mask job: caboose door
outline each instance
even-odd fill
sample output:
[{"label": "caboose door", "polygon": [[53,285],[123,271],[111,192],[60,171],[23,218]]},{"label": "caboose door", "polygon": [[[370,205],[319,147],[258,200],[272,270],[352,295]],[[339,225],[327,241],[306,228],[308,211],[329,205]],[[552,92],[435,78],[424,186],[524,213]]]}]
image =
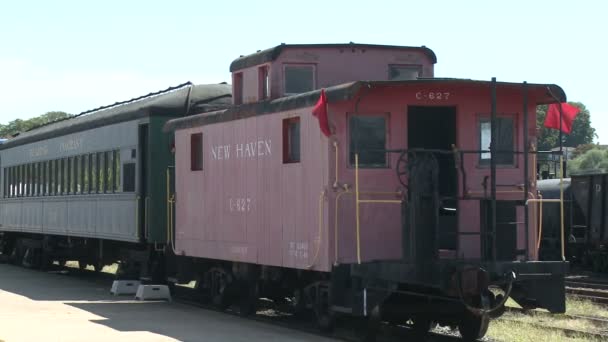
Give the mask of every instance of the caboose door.
[{"label": "caboose door", "polygon": [[409,188],[407,213],[410,239],[415,245],[410,247],[417,263],[424,263],[428,261],[437,259],[440,249],[449,250],[455,250],[457,245],[457,191],[458,187],[457,174],[452,149],[456,142],[456,107],[426,106],[409,106],[408,110],[407,131],[408,140]]}]

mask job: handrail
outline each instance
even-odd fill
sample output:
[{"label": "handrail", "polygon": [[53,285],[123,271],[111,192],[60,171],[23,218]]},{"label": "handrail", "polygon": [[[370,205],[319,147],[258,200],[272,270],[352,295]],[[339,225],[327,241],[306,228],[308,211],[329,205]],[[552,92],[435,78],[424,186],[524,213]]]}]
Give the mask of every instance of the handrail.
[{"label": "handrail", "polygon": [[[543,201],[540,201],[539,204],[539,231],[537,245],[537,255],[539,252],[540,246],[542,238],[543,218],[543,216],[542,205]],[[543,200],[542,199],[542,194],[539,193],[539,199]]]},{"label": "handrail", "polygon": [[[360,203],[387,203],[400,204],[404,201],[400,200],[361,200],[360,197],[361,194],[396,194],[398,193],[376,192],[359,192],[359,154],[355,152],[355,191],[356,233],[357,260],[358,264],[361,264],[361,252],[360,229]],[[337,222],[336,224],[336,230],[337,228]]]},{"label": "handrail", "polygon": [[306,267],[310,270],[316,264],[322,242],[323,222],[323,218],[322,216],[324,212],[324,208],[323,204],[324,204],[325,191],[324,190],[320,192],[319,200],[318,215],[319,219],[318,224],[318,233],[319,239],[313,260],[311,264]]},{"label": "handrail", "polygon": [[[334,213],[334,265],[338,265],[339,246],[338,242],[339,222],[339,201],[343,195],[352,195],[355,193],[350,190],[346,188],[346,190],[338,193],[335,198]],[[361,195],[394,195],[399,196],[402,194],[399,192],[382,192],[378,191],[372,192],[366,192],[362,191],[358,193]],[[387,203],[401,203],[401,200],[394,200]],[[360,202],[367,203],[381,203],[379,202],[368,202],[365,200],[360,200]]]}]

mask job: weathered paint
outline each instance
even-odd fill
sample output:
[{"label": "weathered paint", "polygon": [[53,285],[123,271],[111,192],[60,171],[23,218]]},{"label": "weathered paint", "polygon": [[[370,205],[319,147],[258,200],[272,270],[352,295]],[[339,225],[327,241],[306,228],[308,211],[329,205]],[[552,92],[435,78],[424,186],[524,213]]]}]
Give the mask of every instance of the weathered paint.
[{"label": "weathered paint", "polygon": [[269,68],[270,76],[270,98],[274,99],[284,96],[284,66],[292,64],[301,65],[313,65],[315,69],[314,77],[315,89],[323,88],[357,80],[389,80],[389,65],[398,65],[419,66],[421,70],[421,77],[429,78],[434,76],[434,61],[422,50],[403,51],[402,49],[372,48],[361,49],[339,48],[298,48],[286,47],[276,60],[259,65],[235,71],[243,75],[243,103],[250,103],[260,101],[259,94],[259,68],[263,66]]},{"label": "weathered paint", "polygon": [[[320,240],[318,261],[314,264],[318,267],[327,260],[327,226],[319,239],[318,230],[318,202],[327,180],[327,140],[319,132],[316,119],[307,110],[280,113],[262,118],[251,118],[223,124],[212,125],[178,131],[176,135],[176,158],[177,228],[176,245],[178,254],[182,252],[193,256],[243,261],[280,266],[304,268],[312,262],[317,246]],[[282,145],[282,119],[300,116],[302,146],[300,163],[283,164]],[[199,132],[203,133],[203,171],[190,171],[190,135]],[[230,155],[222,154],[222,159],[214,150],[219,146]],[[327,208],[323,212],[323,221],[327,222]],[[252,146],[258,149],[253,157]],[[244,144],[250,144],[249,151]]]},{"label": "weathered paint", "polygon": [[[417,83],[384,84],[368,89],[348,100],[329,103],[329,119],[336,132],[328,139],[321,134],[318,125],[309,108],[195,127],[176,131],[177,227],[177,252],[195,256],[289,267],[304,268],[314,263],[314,270],[330,270],[334,260],[334,229],[338,229],[338,263],[356,263],[356,231],[353,194],[341,195],[336,225],[336,198],[343,187],[354,190],[354,168],[348,164],[347,118],[352,113],[389,115],[387,149],[407,149],[407,106],[452,106],[456,108],[457,148],[463,150],[480,150],[478,119],[490,113],[489,83],[457,84],[444,83]],[[360,221],[361,261],[399,259],[402,255],[402,231],[400,206],[392,203],[361,203]],[[391,154],[388,169],[360,169],[360,192],[389,192],[404,191],[395,174],[398,154]],[[511,85],[498,88],[498,114],[514,116],[515,122],[515,150],[523,150],[522,113],[522,94]],[[282,119],[300,115],[301,126],[302,161],[295,164],[282,164]],[[523,182],[523,156],[517,155],[515,166],[499,167],[497,171],[498,182],[514,186],[499,188],[498,200],[523,199],[523,195],[504,191],[517,191]],[[467,177],[467,189],[463,187],[459,173],[459,195],[481,191],[483,179],[491,173],[489,167],[478,165],[478,155],[468,155],[464,161]],[[479,200],[462,200],[458,203],[460,232],[480,232]],[[475,235],[461,235],[459,239],[459,250],[440,251],[440,257],[474,259],[480,258],[480,238]],[[235,144],[272,140],[272,154],[248,158],[235,158]],[[190,134],[203,132],[203,171],[190,171]],[[230,198],[251,199],[251,208],[241,212],[230,211]],[[536,227],[534,210],[530,210],[530,257],[535,259]],[[535,106],[541,95],[531,92],[529,104],[529,127],[535,127]],[[338,144],[338,188],[334,189],[335,175],[333,141]],[[219,159],[212,151],[219,146],[229,146],[230,156]],[[524,248],[525,228],[522,223],[518,227],[518,248]],[[319,239],[319,195],[324,191],[321,235]],[[396,195],[375,195],[361,198],[396,200]],[[533,173],[529,171],[530,191],[535,192],[536,187]],[[427,95],[435,92],[450,93],[439,99]],[[523,208],[517,211],[517,222],[523,222]],[[530,141],[535,142],[535,130],[530,130]],[[319,241],[321,249],[315,261],[315,252]],[[530,168],[535,163],[530,155]]]}]

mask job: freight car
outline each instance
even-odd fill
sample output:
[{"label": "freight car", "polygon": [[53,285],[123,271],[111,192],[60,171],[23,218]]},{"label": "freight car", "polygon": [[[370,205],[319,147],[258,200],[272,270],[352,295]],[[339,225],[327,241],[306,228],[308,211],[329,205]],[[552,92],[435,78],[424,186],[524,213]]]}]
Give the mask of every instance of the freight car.
[{"label": "freight car", "polygon": [[24,132],[0,145],[0,192],[0,254],[15,263],[44,268],[52,261],[78,260],[81,266],[92,265],[97,269],[121,260],[121,272],[135,269],[133,264],[147,262],[154,253],[154,246],[163,245],[166,241],[164,176],[167,166],[172,164],[171,137],[161,131],[167,119],[185,115],[192,110],[216,109],[230,103],[231,89],[227,84],[209,85],[195,85],[188,83],[132,100],[85,112],[75,117]]},{"label": "freight car", "polygon": [[[175,202],[171,196],[170,217],[175,210],[175,226],[170,228],[171,246],[184,261],[172,273],[178,281],[198,275],[201,291],[220,305],[239,304],[242,312],[250,312],[257,297],[292,298],[296,308],[312,307],[320,327],[330,328],[336,315],[343,314],[368,318],[370,336],[381,319],[399,323],[412,322],[415,330],[425,332],[435,322],[458,327],[466,341],[484,336],[491,318],[500,315],[509,296],[526,308],[541,307],[553,312],[565,312],[564,274],[568,263],[560,261],[538,261],[536,205],[532,204],[536,186],[532,170],[535,141],[535,106],[566,101],[564,92],[556,85],[504,83],[455,79],[428,78],[435,60],[426,50],[350,45],[283,45],[237,59],[232,63],[234,108],[172,120],[165,127],[175,133],[175,188]],[[502,288],[504,294],[495,296],[490,287]],[[348,82],[353,78],[378,80]]]},{"label": "freight car", "polygon": [[[586,172],[574,174],[564,182],[564,196],[565,200],[564,221],[564,238],[567,242],[565,254],[568,260],[597,272],[608,272],[608,220],[606,206],[607,201],[605,188],[608,184],[608,174],[599,170],[595,172]],[[560,217],[559,206],[555,203],[543,204],[542,233],[542,241],[540,245],[540,252],[544,260],[555,260],[559,257],[560,223]],[[559,180],[552,179],[539,181],[539,190],[543,198],[559,198]]]}]

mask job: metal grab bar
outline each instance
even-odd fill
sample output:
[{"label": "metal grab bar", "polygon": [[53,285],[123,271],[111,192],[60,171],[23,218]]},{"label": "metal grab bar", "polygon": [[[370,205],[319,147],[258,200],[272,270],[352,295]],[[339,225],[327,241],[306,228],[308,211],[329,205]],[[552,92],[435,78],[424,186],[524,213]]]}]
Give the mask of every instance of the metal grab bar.
[{"label": "metal grab bar", "polygon": [[[341,197],[345,195],[352,195],[355,193],[350,190],[346,188],[346,190],[338,193],[335,198],[334,213],[334,265],[338,265],[339,253],[339,237],[338,239],[339,231],[339,205]],[[391,195],[400,196],[403,195],[399,192],[359,192],[360,195]],[[395,203],[397,202],[402,203],[402,200],[386,200],[386,203]],[[360,202],[367,203],[385,203],[383,202],[370,202],[370,200],[360,200]]]},{"label": "metal grab bar", "polygon": [[319,239],[313,260],[311,264],[307,266],[308,269],[312,269],[315,264],[316,264],[322,242],[323,222],[323,218],[324,208],[323,204],[324,204],[325,191],[324,190],[320,192],[319,200],[318,215],[319,219],[318,224],[318,233]]},{"label": "metal grab bar", "polygon": [[[355,192],[356,232],[356,240],[357,260],[358,264],[361,264],[361,256],[360,221],[360,203],[385,203],[400,204],[404,202],[401,200],[361,200],[360,195],[365,193],[359,192],[359,154],[355,152]],[[376,194],[383,194],[385,193],[379,192]],[[374,195],[374,192],[369,193]]]}]

